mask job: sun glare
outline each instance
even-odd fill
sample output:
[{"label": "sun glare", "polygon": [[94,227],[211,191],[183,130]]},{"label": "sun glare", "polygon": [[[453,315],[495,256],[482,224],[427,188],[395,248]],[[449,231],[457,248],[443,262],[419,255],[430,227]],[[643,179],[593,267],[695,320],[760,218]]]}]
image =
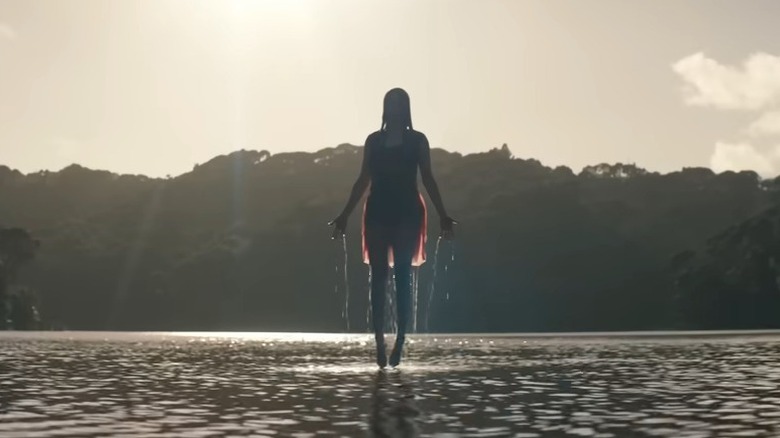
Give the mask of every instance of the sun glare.
[{"label": "sun glare", "polygon": [[294,18],[307,10],[310,3],[310,0],[227,0],[229,1],[210,2],[214,7],[221,8],[234,18],[239,19],[254,16],[261,16],[277,18]]}]

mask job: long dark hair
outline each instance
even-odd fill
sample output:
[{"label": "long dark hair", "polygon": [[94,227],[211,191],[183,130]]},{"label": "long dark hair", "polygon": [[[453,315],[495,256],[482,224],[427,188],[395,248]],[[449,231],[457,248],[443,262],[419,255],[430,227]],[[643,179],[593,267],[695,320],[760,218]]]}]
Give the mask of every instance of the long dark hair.
[{"label": "long dark hair", "polygon": [[411,130],[413,129],[411,117],[410,100],[408,93],[401,88],[393,88],[386,93],[384,98],[383,105],[382,123],[380,128],[381,132],[385,130],[387,122],[386,115],[389,99],[393,94],[397,94],[401,97],[402,111],[403,111],[402,118],[405,128]]}]

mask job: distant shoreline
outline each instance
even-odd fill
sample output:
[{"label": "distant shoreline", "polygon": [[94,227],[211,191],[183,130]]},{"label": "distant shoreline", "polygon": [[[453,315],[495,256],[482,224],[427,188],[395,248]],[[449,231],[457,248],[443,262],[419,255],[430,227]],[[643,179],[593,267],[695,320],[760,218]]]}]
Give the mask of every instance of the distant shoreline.
[{"label": "distant shoreline", "polygon": [[[278,341],[282,342],[297,341],[325,342],[349,339],[357,340],[372,337],[369,333],[298,332],[238,332],[216,331],[96,331],[64,330],[38,331],[21,331],[9,330],[0,332],[0,339],[22,338],[33,339],[71,338],[75,340],[110,340],[171,339],[201,339],[205,338],[238,339],[249,341]],[[449,338],[470,339],[516,339],[521,338],[544,339],[569,338],[586,339],[632,339],[715,338],[780,336],[780,330],[695,330],[687,331],[673,330],[661,331],[603,331],[581,332],[538,332],[516,333],[426,333],[410,334],[410,338],[444,340]]]}]

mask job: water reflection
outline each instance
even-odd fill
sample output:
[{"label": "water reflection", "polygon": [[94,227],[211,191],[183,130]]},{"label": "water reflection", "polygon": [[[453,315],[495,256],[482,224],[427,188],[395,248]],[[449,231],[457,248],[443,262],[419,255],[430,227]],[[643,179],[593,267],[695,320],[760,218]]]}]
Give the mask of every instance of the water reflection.
[{"label": "water reflection", "polygon": [[319,336],[283,335],[90,333],[0,333],[0,436],[52,437],[57,436],[312,436],[316,435],[393,437],[462,436],[470,437],[541,436],[659,436],[682,437],[733,436],[780,436],[780,337],[775,335],[644,337],[420,336],[411,339],[403,368],[378,373],[372,362],[372,345],[368,336],[336,335]]},{"label": "water reflection", "polygon": [[401,437],[406,438],[419,436],[419,429],[416,418],[421,414],[415,403],[415,397],[412,380],[402,371],[378,371],[373,378],[372,407],[370,418],[370,429],[372,437]]}]

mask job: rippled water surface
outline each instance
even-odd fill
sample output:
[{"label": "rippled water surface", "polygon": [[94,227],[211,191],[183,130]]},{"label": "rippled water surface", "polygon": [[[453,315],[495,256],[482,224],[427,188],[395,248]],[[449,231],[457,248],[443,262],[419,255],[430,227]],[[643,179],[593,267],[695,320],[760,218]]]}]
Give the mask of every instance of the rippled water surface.
[{"label": "rippled water surface", "polygon": [[780,333],[754,333],[555,336],[430,335],[413,337],[401,368],[380,373],[372,362],[372,347],[369,336],[248,333],[196,333],[0,332],[0,435],[38,437],[65,436],[272,436],[462,436],[467,437],[610,436],[780,436]]}]

